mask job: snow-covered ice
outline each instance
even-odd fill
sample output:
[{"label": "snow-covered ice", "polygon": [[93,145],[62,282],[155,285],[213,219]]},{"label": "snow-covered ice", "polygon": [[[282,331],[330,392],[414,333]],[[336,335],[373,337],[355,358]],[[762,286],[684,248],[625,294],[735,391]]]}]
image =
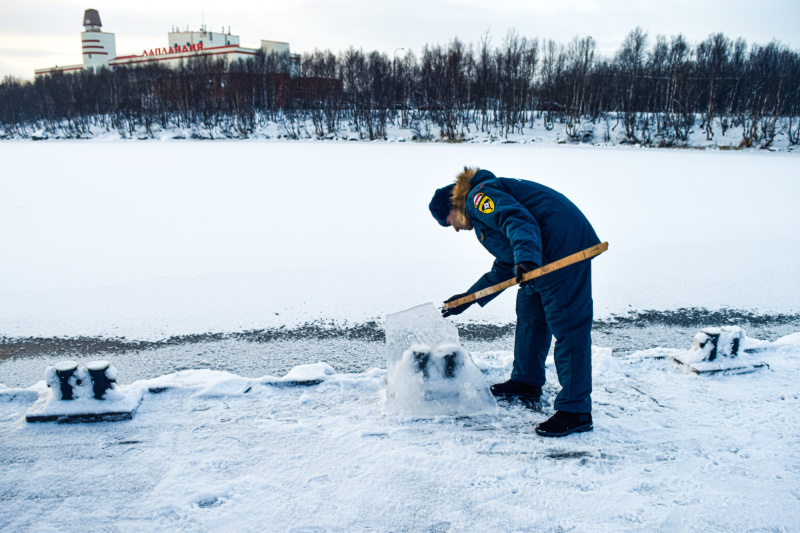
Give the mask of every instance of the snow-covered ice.
[{"label": "snow-covered ice", "polygon": [[[553,411],[534,412],[513,404],[473,416],[424,416],[393,410],[388,397],[388,373],[383,343],[346,338],[325,344],[325,330],[380,323],[393,312],[465,291],[492,263],[472,235],[439,229],[426,210],[429,196],[467,163],[504,175],[540,181],[563,192],[578,204],[612,248],[593,262],[594,300],[598,318],[639,317],[686,308],[771,314],[793,324],[800,308],[800,185],[796,155],[536,146],[246,142],[102,142],[0,143],[0,371],[0,530],[285,531],[703,531],[796,530],[800,520],[800,430],[795,418],[800,402],[800,334],[748,339],[736,360],[756,359],[767,364],[750,373],[696,374],[671,358],[689,353],[694,330],[664,347],[623,352],[594,338],[594,432],[555,441],[538,438],[532,428]],[[42,378],[46,366],[67,358],[84,363],[101,356],[120,368],[119,391],[142,398],[134,420],[81,425],[27,424],[23,416],[50,394]],[[461,325],[505,325],[514,321],[514,291],[507,291],[485,308],[474,306],[453,321]],[[508,380],[513,353],[486,344],[469,352],[485,384]],[[248,335],[209,346],[216,336],[300,329],[323,340],[309,346],[290,340],[250,342]],[[45,353],[7,358],[4,341],[53,347]],[[278,375],[264,375],[260,361],[279,353],[288,366]],[[550,359],[544,405],[552,405],[558,382]],[[85,342],[95,353],[73,353],[64,339]],[[350,360],[361,357],[358,371],[342,371]],[[115,341],[133,347],[117,357]],[[702,326],[732,325],[725,318]]]},{"label": "snow-covered ice", "polygon": [[[45,386],[0,390],[0,461],[3,483],[0,505],[0,529],[11,531],[107,531],[109,527],[136,531],[498,531],[794,531],[800,522],[800,431],[795,414],[800,405],[800,344],[796,335],[776,341],[762,355],[771,367],[757,374],[697,376],[670,360],[635,355],[615,359],[610,348],[594,348],[595,431],[565,439],[541,439],[532,432],[535,424],[550,415],[507,404],[494,415],[419,418],[386,413],[386,369],[356,374],[331,373],[325,364],[297,370],[293,376],[321,380],[315,386],[272,386],[289,376],[252,379],[206,370],[185,371],[121,387],[144,394],[137,416],[131,421],[81,425],[26,424],[22,417]],[[472,354],[488,381],[506,379],[511,368],[511,352]],[[548,383],[556,383],[552,359],[547,362]],[[545,400],[551,403],[556,391],[551,384],[545,390]]]},{"label": "snow-covered ice", "polygon": [[[9,337],[96,336],[158,341],[173,336],[290,327],[320,320],[361,323],[428,301],[440,302],[464,290],[491,267],[491,258],[469,231],[456,234],[435,224],[427,208],[432,191],[451,180],[464,164],[481,166],[502,175],[539,181],[568,195],[585,213],[610,250],[592,262],[596,316],[650,309],[729,308],[785,313],[800,310],[800,210],[796,209],[800,192],[800,159],[791,154],[698,152],[569,146],[374,144],[220,142],[146,143],[64,141],[56,143],[0,142],[4,170],[0,182],[0,334]],[[485,308],[472,307],[456,319],[461,322],[513,323],[514,291],[507,291]]]}]

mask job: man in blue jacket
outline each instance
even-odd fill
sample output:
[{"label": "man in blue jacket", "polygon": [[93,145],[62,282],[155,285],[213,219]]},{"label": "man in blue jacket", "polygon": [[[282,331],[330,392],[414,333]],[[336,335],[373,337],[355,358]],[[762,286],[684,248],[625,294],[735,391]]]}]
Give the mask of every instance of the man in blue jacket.
[{"label": "man in blue jacket", "polygon": [[[498,178],[489,171],[465,168],[453,184],[437,190],[430,204],[431,212],[440,225],[460,230],[474,230],[479,241],[495,258],[493,268],[464,293],[451,297],[448,302],[514,277],[519,281],[525,273],[600,243],[592,226],[580,210],[562,194],[539,183],[508,178]],[[555,400],[556,415],[536,426],[535,431],[542,436],[563,436],[592,429],[591,406],[591,331],[593,315],[590,261],[583,261],[520,285],[516,300],[517,323],[513,370],[509,381],[491,386],[492,394],[501,398],[539,401],[545,381],[545,361],[553,336],[557,337],[553,356],[561,388]],[[457,315],[466,310],[472,303],[441,311],[444,316]],[[496,297],[498,293],[476,301],[482,307]]]}]

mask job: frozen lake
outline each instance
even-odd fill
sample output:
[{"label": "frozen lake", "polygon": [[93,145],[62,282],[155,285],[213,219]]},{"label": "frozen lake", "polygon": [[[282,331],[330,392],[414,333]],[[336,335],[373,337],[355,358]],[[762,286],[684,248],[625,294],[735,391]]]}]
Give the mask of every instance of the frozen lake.
[{"label": "frozen lake", "polygon": [[[604,531],[793,530],[800,521],[800,434],[796,422],[800,349],[800,274],[800,160],[796,155],[585,147],[297,142],[0,142],[0,381],[0,528],[17,531],[127,529],[145,531],[248,530],[265,523],[281,531]],[[550,415],[557,384],[551,358],[543,413],[504,404],[496,416],[420,418],[387,415],[383,323],[386,314],[462,292],[490,266],[492,260],[471,234],[439,228],[426,210],[432,191],[450,181],[464,164],[550,185],[574,200],[611,248],[592,263],[596,322],[593,334],[594,431],[554,442],[534,436],[533,426]],[[25,424],[23,416],[46,390],[41,380],[46,366],[65,359],[113,361],[125,390],[141,389],[145,398],[133,421],[85,425]],[[767,365],[754,372],[695,376],[667,356],[688,348],[697,329],[726,324],[742,325],[751,337],[777,342],[758,355]],[[474,307],[456,319],[462,339],[489,383],[507,379],[510,371],[515,299],[511,289],[483,309]],[[258,380],[321,360],[334,367],[316,387],[274,388]]]},{"label": "frozen lake", "polygon": [[[19,386],[41,374],[38,368],[60,357],[122,357],[136,379],[177,368],[212,367],[248,375],[287,370],[296,364],[326,359],[350,372],[380,365],[383,316],[428,301],[439,302],[465,289],[489,267],[492,260],[470,233],[455,233],[437,226],[426,209],[432,190],[450,181],[464,164],[489,168],[499,175],[537,180],[564,192],[586,213],[602,239],[611,242],[610,251],[593,262],[597,341],[624,353],[659,345],[689,343],[694,329],[721,321],[743,322],[765,338],[776,338],[795,329],[800,308],[800,245],[799,182],[800,159],[794,154],[549,146],[298,142],[0,142],[5,169],[0,184],[0,381]],[[462,327],[489,325],[466,338],[507,349],[513,341],[513,289],[485,308],[472,308],[455,320]]]}]

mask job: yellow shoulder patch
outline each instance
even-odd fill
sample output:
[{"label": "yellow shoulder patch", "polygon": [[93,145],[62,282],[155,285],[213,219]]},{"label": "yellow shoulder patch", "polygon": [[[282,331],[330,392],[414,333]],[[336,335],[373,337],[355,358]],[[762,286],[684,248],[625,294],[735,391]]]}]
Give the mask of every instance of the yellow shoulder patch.
[{"label": "yellow shoulder patch", "polygon": [[494,211],[495,205],[493,201],[489,196],[483,195],[477,207],[479,211],[485,214],[488,214]]}]

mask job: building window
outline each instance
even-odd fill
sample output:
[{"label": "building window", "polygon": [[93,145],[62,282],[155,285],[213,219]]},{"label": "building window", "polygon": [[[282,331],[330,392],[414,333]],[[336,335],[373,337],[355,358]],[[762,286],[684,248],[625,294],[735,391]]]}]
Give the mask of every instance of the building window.
[{"label": "building window", "polygon": [[87,55],[89,56],[87,57],[92,58],[92,55],[90,54]]}]

